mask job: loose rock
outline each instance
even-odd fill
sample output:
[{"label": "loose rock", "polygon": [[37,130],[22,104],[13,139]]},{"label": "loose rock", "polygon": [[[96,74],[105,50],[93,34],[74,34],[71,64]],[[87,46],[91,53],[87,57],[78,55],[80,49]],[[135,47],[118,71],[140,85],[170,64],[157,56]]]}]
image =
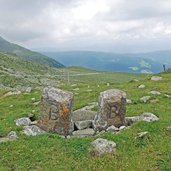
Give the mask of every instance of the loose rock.
[{"label": "loose rock", "polygon": [[138,133],[136,138],[144,138],[148,136],[149,132],[147,131],[143,132]]},{"label": "loose rock", "polygon": [[8,133],[7,138],[13,139],[17,139],[18,137],[16,132],[14,131],[10,131],[12,132]]},{"label": "loose rock", "polygon": [[119,129],[120,131],[126,129],[126,126],[123,126],[119,127]]},{"label": "loose rock", "polygon": [[100,156],[105,154],[114,152],[116,147],[116,143],[112,141],[107,140],[102,138],[99,138],[97,139],[91,143],[92,147],[90,151],[90,153],[94,156]]},{"label": "loose rock", "polygon": [[82,121],[77,121],[76,120],[75,125],[78,130],[86,129],[92,127],[92,120],[86,120]]},{"label": "loose rock", "polygon": [[128,104],[132,104],[132,100],[130,99],[126,99],[126,103]]},{"label": "loose rock", "polygon": [[89,110],[85,110],[79,109],[73,112],[73,117],[72,118],[74,122],[79,121],[90,120],[94,120],[94,118],[97,112],[91,111]]},{"label": "loose rock", "polygon": [[164,93],[164,97],[171,98],[171,95],[165,94]]},{"label": "loose rock", "polygon": [[149,101],[151,97],[149,96],[142,96],[144,97],[140,98],[140,102],[145,103]]},{"label": "loose rock", "polygon": [[151,122],[159,120],[159,118],[155,115],[153,113],[149,113],[145,112],[140,116],[140,120],[147,121],[147,122]]},{"label": "loose rock", "polygon": [[93,129],[87,128],[89,129],[78,130],[73,132],[73,136],[78,136],[79,138],[79,136],[81,137],[84,136],[82,137],[87,136],[92,136],[96,133],[95,132]]},{"label": "loose rock", "polygon": [[138,88],[143,89],[147,86],[144,85],[142,84],[138,86]]},{"label": "loose rock", "polygon": [[136,116],[132,117],[126,117],[125,120],[125,125],[129,126],[133,124],[135,122],[140,120],[140,117],[139,116]]},{"label": "loose rock", "polygon": [[118,132],[119,130],[120,129],[116,127],[112,125],[113,126],[108,127],[106,131],[109,132]]},{"label": "loose rock", "polygon": [[29,126],[25,126],[24,129],[24,133],[29,136],[33,136],[40,135],[46,133],[45,131],[41,129],[37,126],[36,125],[33,125]]},{"label": "loose rock", "polygon": [[153,81],[161,81],[162,79],[162,77],[158,76],[152,76],[151,79]]},{"label": "loose rock", "polygon": [[19,126],[27,126],[31,125],[31,120],[27,117],[22,117],[24,118],[20,118],[16,120],[16,125]]},{"label": "loose rock", "polygon": [[159,95],[162,94],[158,91],[152,91],[147,94]]}]

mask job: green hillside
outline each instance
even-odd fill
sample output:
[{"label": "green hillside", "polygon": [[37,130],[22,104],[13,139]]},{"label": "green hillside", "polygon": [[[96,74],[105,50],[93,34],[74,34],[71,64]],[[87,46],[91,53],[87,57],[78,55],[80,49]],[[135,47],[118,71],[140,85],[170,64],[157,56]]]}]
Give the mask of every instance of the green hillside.
[{"label": "green hillside", "polygon": [[[57,75],[59,75],[56,79],[56,85],[58,80],[60,80],[59,76],[62,74],[63,70],[61,69],[54,68],[50,67],[47,65],[42,65],[32,61],[29,61],[20,57],[15,54],[6,52],[0,52],[0,83],[5,86],[7,87],[26,86],[40,86],[48,84],[48,80],[51,80],[51,82],[55,81],[54,77]],[[44,84],[43,82],[44,79]]]},{"label": "green hillside", "polygon": [[7,41],[1,37],[0,38],[0,51],[15,53],[16,54],[27,60],[30,60],[36,62],[40,64],[48,65],[54,67],[60,68],[61,67],[65,67],[62,64],[53,59],[41,54],[37,52],[34,52],[30,50],[20,46],[16,44],[11,43]]},{"label": "green hillside", "polygon": [[[166,98],[163,94],[167,94],[171,95],[171,89],[169,88],[171,84],[171,73],[167,73],[159,74],[163,77],[163,81],[155,82],[151,81],[149,76],[139,76],[139,82],[129,82],[125,79],[114,81],[112,78],[112,73],[105,72],[105,75],[101,76],[102,81],[101,82],[97,76],[86,76],[77,77],[77,80],[71,77],[70,84],[66,84],[60,85],[62,89],[72,91],[75,95],[74,109],[77,109],[97,100],[100,93],[105,90],[113,88],[119,88],[127,93],[127,97],[133,101],[133,103],[127,106],[126,116],[132,116],[139,115],[143,112],[150,112],[154,113],[159,117],[159,121],[149,123],[141,121],[134,124],[128,129],[124,130],[117,134],[107,133],[99,135],[97,137],[79,138],[64,139],[59,137],[57,134],[49,133],[34,137],[28,137],[22,134],[22,127],[16,127],[14,120],[20,117],[27,116],[27,113],[32,112],[36,115],[37,119],[40,115],[40,105],[32,103],[32,98],[35,98],[36,102],[40,100],[42,94],[40,90],[34,90],[28,94],[23,93],[16,95],[4,97],[5,90],[0,90],[0,136],[5,136],[11,131],[16,131],[19,137],[17,140],[0,144],[0,170],[6,171],[11,170],[48,170],[52,171],[61,170],[65,170],[69,171],[74,170],[111,171],[115,170],[128,171],[141,171],[147,170],[151,171],[155,170],[160,171],[167,171],[171,170],[171,148],[170,144],[171,138],[171,132],[166,129],[169,126],[171,126],[171,117],[170,113],[171,109],[171,102],[170,98]],[[108,154],[100,157],[94,157],[89,154],[89,149],[92,141],[98,137],[114,141],[117,145],[116,152],[112,154]],[[161,95],[152,95],[153,100],[158,99],[156,102],[140,103],[139,98],[148,95],[148,91],[156,90],[161,92]],[[87,69],[71,67],[69,71],[73,75],[86,73],[94,73],[94,71],[87,72]],[[136,139],[137,133],[138,133],[143,131],[148,131],[149,133],[148,137],[143,139]],[[140,89],[136,87],[140,84],[146,84],[146,89]],[[71,83],[75,83],[77,88],[79,88],[76,93]],[[124,73],[120,73],[119,77],[125,76],[125,78],[129,75]],[[41,66],[36,64],[29,64],[39,67],[41,70]],[[113,73],[113,78],[115,75],[117,79],[117,73]],[[110,85],[106,84],[107,77]],[[20,70],[19,66],[16,62],[16,67]],[[35,67],[35,71],[32,67],[32,72],[37,72]],[[25,73],[29,73],[29,70],[25,69]],[[11,55],[9,54],[3,54],[6,57]],[[89,88],[93,91],[86,92]],[[137,75],[132,75],[129,79],[134,77]],[[99,86],[96,85],[98,81]],[[42,72],[44,75],[43,67]]]},{"label": "green hillside", "polygon": [[42,65],[37,63],[33,61],[29,61],[20,57],[15,54],[6,52],[0,52],[0,87],[10,87],[14,88],[18,87],[20,90],[20,86],[25,87],[31,86],[34,87],[41,87],[46,85],[61,86],[64,84],[73,84],[78,81],[80,82],[87,83],[87,85],[90,81],[90,83],[94,82],[96,84],[100,83],[115,82],[123,82],[128,81],[134,78],[137,78],[144,77],[144,75],[131,74],[125,73],[101,72],[99,72],[85,68],[79,67],[58,68],[54,67],[50,67],[46,65]]}]

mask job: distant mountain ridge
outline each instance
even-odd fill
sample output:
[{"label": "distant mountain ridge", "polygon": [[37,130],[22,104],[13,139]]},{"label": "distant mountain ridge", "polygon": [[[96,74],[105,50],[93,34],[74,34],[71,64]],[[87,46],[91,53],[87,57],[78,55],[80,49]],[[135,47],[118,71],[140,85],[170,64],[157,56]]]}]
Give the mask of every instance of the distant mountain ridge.
[{"label": "distant mountain ridge", "polygon": [[36,62],[37,63],[59,68],[64,67],[64,65],[56,61],[56,60],[49,57],[40,53],[32,51],[16,44],[11,43],[5,40],[4,38],[0,37],[0,51],[15,53],[17,55],[24,58],[24,59]]},{"label": "distant mountain ridge", "polygon": [[103,52],[83,51],[65,51],[63,52],[42,52],[42,53],[51,57],[57,60],[67,66],[79,66],[86,67],[91,69],[109,71],[123,72],[144,73],[154,73],[161,72],[163,69],[163,64],[170,68],[171,66],[171,51],[160,51],[145,53],[120,54],[114,53]]}]

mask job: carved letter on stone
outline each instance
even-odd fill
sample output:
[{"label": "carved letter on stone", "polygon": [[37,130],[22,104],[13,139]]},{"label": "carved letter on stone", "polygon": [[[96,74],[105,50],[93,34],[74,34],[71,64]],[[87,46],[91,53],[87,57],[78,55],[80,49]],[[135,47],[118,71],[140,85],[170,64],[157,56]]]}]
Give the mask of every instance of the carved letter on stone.
[{"label": "carved letter on stone", "polygon": [[100,130],[106,129],[108,127],[112,125],[119,127],[125,124],[125,120],[126,104],[126,93],[120,90],[116,89],[112,89],[110,90],[105,91],[101,93],[100,92],[99,103],[99,110],[96,116],[94,121],[94,125],[95,129]]},{"label": "carved letter on stone", "polygon": [[59,89],[54,88],[49,86],[50,87],[46,87],[43,91],[43,94],[41,100],[41,112],[42,116],[39,122],[39,126],[43,129],[47,131],[52,131],[57,133],[61,135],[67,135],[71,134],[73,130],[72,113],[73,98],[73,94],[71,92],[67,92]]}]

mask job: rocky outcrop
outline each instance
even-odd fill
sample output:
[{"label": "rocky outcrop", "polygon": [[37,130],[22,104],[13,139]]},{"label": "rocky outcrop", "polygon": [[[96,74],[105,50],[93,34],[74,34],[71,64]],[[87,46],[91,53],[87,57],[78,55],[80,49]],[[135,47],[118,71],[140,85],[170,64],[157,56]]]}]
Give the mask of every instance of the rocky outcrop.
[{"label": "rocky outcrop", "polygon": [[72,113],[73,97],[73,93],[64,91],[59,89],[58,89],[48,86],[43,90],[43,94],[41,100],[41,114],[42,116],[38,124],[40,127],[41,128],[47,131],[52,131],[57,133],[61,135],[67,135],[71,134],[73,130]]}]

